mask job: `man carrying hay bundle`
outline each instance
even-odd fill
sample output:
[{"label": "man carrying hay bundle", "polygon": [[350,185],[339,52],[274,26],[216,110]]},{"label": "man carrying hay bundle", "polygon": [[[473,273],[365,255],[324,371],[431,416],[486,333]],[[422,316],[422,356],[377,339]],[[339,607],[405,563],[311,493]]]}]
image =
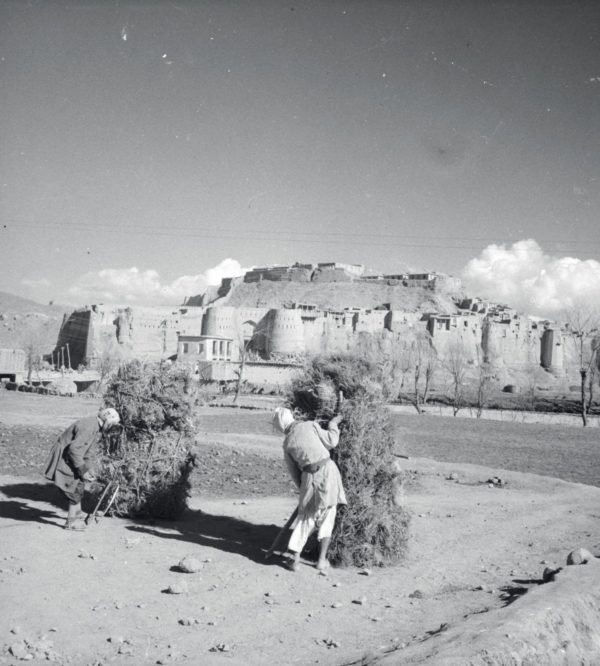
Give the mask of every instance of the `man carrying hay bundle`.
[{"label": "man carrying hay bundle", "polygon": [[81,502],[85,488],[85,482],[95,480],[91,468],[95,446],[112,428],[120,423],[119,415],[114,408],[99,409],[97,416],[87,417],[76,421],[63,432],[51,450],[46,467],[45,477],[56,485],[68,501],[68,513],[64,529],[81,531],[86,527],[81,509]]},{"label": "man carrying hay bundle", "polygon": [[274,424],[285,436],[283,444],[284,457],[291,476],[299,491],[298,513],[287,550],[291,553],[290,570],[298,571],[300,555],[310,535],[316,528],[320,547],[317,569],[324,570],[329,566],[327,555],[335,520],[337,505],[347,503],[346,497],[339,470],[328,452],[337,446],[339,439],[339,431],[338,426],[341,416],[336,416],[329,421],[327,431],[314,421],[296,421],[288,408],[278,408],[275,413]]}]

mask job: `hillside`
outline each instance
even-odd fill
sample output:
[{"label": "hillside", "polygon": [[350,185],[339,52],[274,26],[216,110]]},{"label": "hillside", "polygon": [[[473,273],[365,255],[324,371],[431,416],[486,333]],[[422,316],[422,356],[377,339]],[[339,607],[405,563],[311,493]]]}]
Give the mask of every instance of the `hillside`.
[{"label": "hillside", "polygon": [[64,314],[71,310],[67,306],[53,305],[46,305],[5,292],[0,292],[0,348],[22,347],[32,335],[39,339],[44,350],[49,353],[56,342]]},{"label": "hillside", "polygon": [[0,291],[0,314],[4,313],[19,314],[29,314],[34,313],[43,314],[49,316],[63,316],[61,314],[70,310],[69,306],[57,305],[47,305],[6,292]]},{"label": "hillside", "polygon": [[310,303],[322,308],[341,309],[348,307],[375,308],[384,304],[390,304],[391,308],[411,312],[433,312],[448,313],[456,311],[456,306],[450,295],[421,288],[408,288],[398,285],[377,284],[361,282],[336,282],[329,283],[307,282],[274,282],[266,281],[251,283],[240,283],[235,285],[228,296],[216,303],[239,307],[265,307],[276,308],[296,302]]}]

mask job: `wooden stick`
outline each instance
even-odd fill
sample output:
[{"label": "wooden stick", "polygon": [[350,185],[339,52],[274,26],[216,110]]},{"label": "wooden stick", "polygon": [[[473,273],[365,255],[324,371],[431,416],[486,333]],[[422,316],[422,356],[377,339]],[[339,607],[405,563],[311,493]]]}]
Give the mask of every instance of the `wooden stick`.
[{"label": "wooden stick", "polygon": [[298,508],[296,507],[288,520],[281,530],[280,530],[272,544],[265,554],[265,559],[269,559],[279,544],[284,534],[290,527],[293,522],[296,518],[298,514]]},{"label": "wooden stick", "polygon": [[[106,507],[102,513],[102,516],[105,516],[108,512],[114,501],[118,493],[119,489],[119,484],[116,484],[115,490],[114,491]],[[99,522],[99,516],[96,516],[96,522]]]},{"label": "wooden stick", "polygon": [[88,524],[91,518],[96,516],[100,506],[112,484],[112,482],[109,482],[102,493],[93,511],[87,515],[85,519],[85,523]]}]

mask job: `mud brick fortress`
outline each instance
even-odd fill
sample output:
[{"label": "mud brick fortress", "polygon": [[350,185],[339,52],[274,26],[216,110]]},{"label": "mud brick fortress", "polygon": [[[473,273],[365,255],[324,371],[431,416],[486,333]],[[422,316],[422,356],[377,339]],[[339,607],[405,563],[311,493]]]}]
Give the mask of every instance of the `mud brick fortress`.
[{"label": "mud brick fortress", "polygon": [[408,340],[419,331],[428,331],[439,356],[443,359],[452,345],[461,344],[470,356],[471,363],[487,362],[508,367],[538,365],[551,372],[563,374],[572,347],[569,334],[553,323],[526,317],[507,307],[464,296],[459,278],[436,273],[401,273],[386,275],[366,271],[363,266],[331,262],[254,268],[241,277],[224,279],[219,286],[208,289],[206,293],[188,298],[180,307],[125,307],[98,305],[86,306],[65,317],[54,352],[69,345],[71,367],[96,366],[103,355],[117,347],[136,357],[148,359],[171,358],[194,367],[207,379],[231,379],[244,347],[252,352],[252,366],[257,376],[278,374],[276,368],[292,364],[301,354],[349,350],[357,345],[361,335],[390,336]]}]

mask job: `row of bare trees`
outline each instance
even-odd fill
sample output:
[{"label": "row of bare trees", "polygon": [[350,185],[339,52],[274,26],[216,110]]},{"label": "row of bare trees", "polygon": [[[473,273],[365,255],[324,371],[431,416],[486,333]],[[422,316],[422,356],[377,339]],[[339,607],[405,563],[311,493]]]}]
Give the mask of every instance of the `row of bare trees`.
[{"label": "row of bare trees", "polygon": [[394,400],[399,397],[409,399],[419,414],[427,403],[435,376],[442,372],[450,384],[451,404],[455,416],[464,404],[467,373],[472,357],[465,344],[460,341],[449,344],[443,358],[439,356],[429,331],[414,331],[402,335],[386,334],[376,336],[365,334],[360,337],[356,348],[379,367],[378,380],[383,387],[384,395],[387,399]]},{"label": "row of bare trees", "polygon": [[574,306],[565,310],[564,316],[567,325],[575,342],[577,360],[579,368],[580,380],[580,403],[582,423],[585,427],[588,423],[588,415],[593,399],[596,380],[600,375],[600,313],[597,309],[586,307]]},{"label": "row of bare trees", "polygon": [[[428,332],[414,330],[403,334],[384,333],[380,335],[364,334],[360,336],[356,346],[357,353],[364,354],[379,366],[379,381],[383,387],[385,397],[390,400],[399,398],[409,399],[419,414],[428,400],[434,377],[441,374],[445,391],[455,417],[467,402],[467,388],[478,419],[489,400],[494,384],[495,369],[493,361],[486,357],[479,342],[468,344],[460,338],[450,342],[444,347],[443,356],[439,355]],[[576,358],[569,361],[577,363],[580,380],[580,412],[583,425],[588,425],[589,419],[588,415],[594,398],[594,390],[600,380],[600,311],[588,308],[576,307],[564,312],[564,319],[571,342],[571,348],[575,348]],[[538,386],[545,372],[538,363],[532,362],[526,369],[525,398],[530,409],[535,410]]]}]

